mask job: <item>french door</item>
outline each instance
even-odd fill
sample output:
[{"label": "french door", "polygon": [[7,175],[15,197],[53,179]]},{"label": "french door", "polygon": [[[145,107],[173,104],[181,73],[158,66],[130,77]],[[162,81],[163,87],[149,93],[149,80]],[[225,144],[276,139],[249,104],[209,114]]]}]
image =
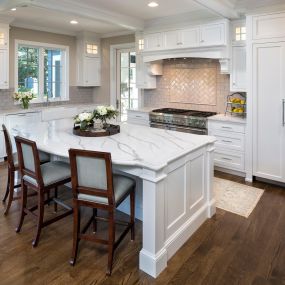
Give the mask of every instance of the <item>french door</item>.
[{"label": "french door", "polygon": [[127,109],[132,108],[138,108],[139,102],[139,93],[136,87],[136,54],[135,49],[118,49],[117,52],[117,91],[116,102],[117,108],[120,112],[120,121],[127,121]]}]

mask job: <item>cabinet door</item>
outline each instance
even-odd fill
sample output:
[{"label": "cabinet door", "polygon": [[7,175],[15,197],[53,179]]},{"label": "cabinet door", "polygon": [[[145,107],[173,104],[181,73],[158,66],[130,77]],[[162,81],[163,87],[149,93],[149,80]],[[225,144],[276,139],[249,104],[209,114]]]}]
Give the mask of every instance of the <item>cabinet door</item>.
[{"label": "cabinet door", "polygon": [[184,48],[191,47],[195,47],[199,46],[199,33],[200,29],[198,28],[190,28],[192,29],[187,29],[181,30],[181,39],[182,47],[186,47]]},{"label": "cabinet door", "polygon": [[147,51],[159,50],[163,48],[163,37],[162,33],[153,33],[151,34],[146,34],[144,37],[144,43],[145,45],[144,50]]},{"label": "cabinet door", "polygon": [[285,182],[285,124],[284,119],[285,80],[285,43],[267,43],[265,44],[257,44],[253,46],[253,134],[253,169],[254,175],[260,177],[278,181]]},{"label": "cabinet door", "polygon": [[231,77],[230,75],[231,81],[231,91],[236,91],[245,92],[246,90],[246,47],[244,46],[233,46],[232,49],[232,60]]},{"label": "cabinet door", "polygon": [[8,89],[9,87],[8,77],[9,75],[9,61],[8,54],[9,54],[7,49],[0,49],[0,89]]},{"label": "cabinet door", "polygon": [[101,70],[100,58],[89,57],[85,57],[84,60],[84,65],[83,63],[84,68],[83,85],[86,86],[100,86],[101,80],[101,74],[100,76]]},{"label": "cabinet door", "polygon": [[203,46],[208,46],[225,45],[226,43],[225,28],[225,24],[223,23],[219,23],[215,24],[212,24],[204,25],[200,27],[200,45]]},{"label": "cabinet door", "polygon": [[164,33],[164,48],[167,49],[176,49],[180,47],[181,47],[182,43],[180,37],[180,31],[176,30],[174,31],[169,31]]},{"label": "cabinet door", "polygon": [[0,48],[3,49],[8,49],[9,45],[9,26],[7,25],[2,26],[0,23]]}]

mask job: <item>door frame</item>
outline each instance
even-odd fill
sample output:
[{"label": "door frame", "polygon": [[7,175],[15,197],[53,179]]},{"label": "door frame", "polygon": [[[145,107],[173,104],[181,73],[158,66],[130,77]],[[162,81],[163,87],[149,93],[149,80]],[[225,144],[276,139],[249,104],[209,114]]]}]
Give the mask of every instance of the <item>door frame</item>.
[{"label": "door frame", "polygon": [[[114,106],[115,107],[116,106],[117,92],[117,75],[118,71],[117,62],[117,51],[123,49],[134,49],[135,51],[135,42],[131,42],[133,43],[118,44],[110,46],[110,104]],[[141,91],[138,87],[138,103],[139,109],[141,106]]]}]

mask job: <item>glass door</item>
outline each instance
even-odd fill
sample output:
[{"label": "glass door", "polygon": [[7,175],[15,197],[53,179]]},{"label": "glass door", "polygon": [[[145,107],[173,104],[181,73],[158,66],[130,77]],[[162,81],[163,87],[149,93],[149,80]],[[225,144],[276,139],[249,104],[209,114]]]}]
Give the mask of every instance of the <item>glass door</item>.
[{"label": "glass door", "polygon": [[138,90],[136,87],[136,56],[135,49],[118,49],[117,52],[117,107],[120,112],[120,121],[127,121],[127,109],[132,108],[138,108],[139,101]]}]

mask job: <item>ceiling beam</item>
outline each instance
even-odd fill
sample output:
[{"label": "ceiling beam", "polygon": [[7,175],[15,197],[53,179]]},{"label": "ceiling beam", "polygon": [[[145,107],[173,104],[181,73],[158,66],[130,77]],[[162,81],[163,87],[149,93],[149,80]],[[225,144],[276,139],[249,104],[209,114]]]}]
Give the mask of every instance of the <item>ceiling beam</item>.
[{"label": "ceiling beam", "polygon": [[120,14],[105,10],[100,9],[87,5],[81,4],[80,1],[70,0],[48,0],[50,1],[42,0],[0,0],[0,11],[4,11],[16,7],[25,6],[43,8],[54,11],[66,13],[72,16],[76,17],[84,17],[95,21],[99,21],[115,25],[121,27],[125,29],[136,31],[137,30],[143,30],[144,24],[143,20],[138,19],[134,17],[129,16]]},{"label": "ceiling beam", "polygon": [[239,13],[235,8],[233,4],[227,0],[194,0],[195,2],[208,9],[221,16],[225,18],[232,19],[236,19],[240,18],[240,14]]}]

